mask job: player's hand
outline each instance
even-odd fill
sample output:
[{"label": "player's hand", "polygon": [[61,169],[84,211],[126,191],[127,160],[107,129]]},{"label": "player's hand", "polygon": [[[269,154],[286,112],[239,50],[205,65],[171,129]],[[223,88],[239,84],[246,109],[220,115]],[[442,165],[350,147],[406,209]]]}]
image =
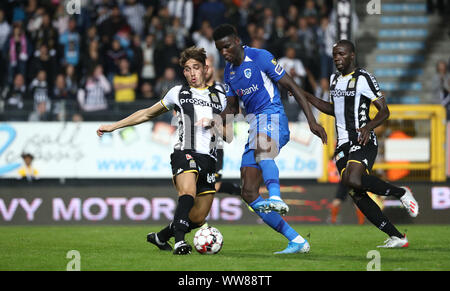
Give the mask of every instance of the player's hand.
[{"label": "player's hand", "polygon": [[321,139],[323,144],[327,144],[327,135],[325,130],[321,125],[316,122],[309,124],[311,132],[312,132]]},{"label": "player's hand", "polygon": [[355,129],[357,130],[358,133],[359,131],[358,142],[362,145],[366,145],[368,142],[370,138],[370,132],[366,127],[362,127],[362,128]]},{"label": "player's hand", "polygon": [[98,136],[100,137],[106,132],[111,132],[115,130],[113,129],[112,125],[101,125],[97,130],[97,132],[96,130]]}]

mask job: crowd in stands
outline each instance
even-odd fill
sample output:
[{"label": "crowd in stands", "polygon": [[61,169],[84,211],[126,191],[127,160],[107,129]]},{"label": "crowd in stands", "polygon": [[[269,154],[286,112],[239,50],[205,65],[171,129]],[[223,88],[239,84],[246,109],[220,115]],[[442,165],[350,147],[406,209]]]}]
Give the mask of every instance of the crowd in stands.
[{"label": "crowd in stands", "polygon": [[[301,87],[320,96],[325,96],[328,86],[328,79],[333,69],[331,50],[335,37],[332,0],[223,0],[79,0],[80,9],[71,14],[68,0],[10,0],[0,2],[0,114],[2,120],[13,121],[116,120],[124,117],[138,109],[149,106],[160,100],[168,89],[184,80],[182,71],[178,64],[178,57],[182,50],[193,45],[205,48],[209,57],[213,58],[219,81],[225,64],[218,54],[212,36],[214,28],[223,23],[231,23],[235,25],[244,44],[254,47],[267,49],[278,59]],[[291,120],[299,120],[299,108],[287,92],[282,92],[283,102],[289,103],[287,115]]]}]

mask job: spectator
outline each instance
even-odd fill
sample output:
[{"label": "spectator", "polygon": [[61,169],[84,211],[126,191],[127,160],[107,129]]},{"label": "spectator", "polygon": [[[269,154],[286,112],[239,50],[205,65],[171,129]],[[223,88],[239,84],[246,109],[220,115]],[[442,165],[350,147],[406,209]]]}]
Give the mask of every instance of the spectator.
[{"label": "spectator", "polygon": [[48,13],[43,13],[42,18],[41,16],[42,21],[41,25],[35,30],[31,37],[35,50],[37,50],[44,44],[47,46],[50,57],[56,57],[58,46],[58,34],[57,30],[53,27],[52,28],[51,19]]},{"label": "spectator", "polygon": [[[280,59],[279,58],[279,63],[285,70],[292,77],[299,87],[304,87],[304,79],[306,76],[306,71],[301,60],[300,59],[296,57],[296,52],[294,48],[290,47],[288,47],[285,52],[285,56]],[[295,104],[295,100],[293,100],[294,102]]]},{"label": "spectator", "polygon": [[8,40],[8,36],[9,36],[11,31],[11,27],[7,20],[5,19],[5,15],[4,10],[0,9],[0,86],[4,83],[5,79],[5,77],[7,74],[6,68],[8,67],[5,61],[6,55],[3,51],[4,46],[5,47]]},{"label": "spectator", "polygon": [[319,77],[320,70],[319,65],[321,64],[317,61],[318,57],[318,48],[316,35],[312,27],[309,26],[307,18],[301,16],[298,21],[298,26],[299,28],[297,32],[299,36],[299,41],[302,48],[302,52],[298,55],[302,57],[302,61],[305,65],[305,66],[311,70],[315,78]]},{"label": "spectator", "polygon": [[143,68],[142,66],[141,76],[143,80],[148,81],[152,84],[154,84],[155,78],[156,77],[154,61],[155,48],[154,39],[154,35],[150,34],[148,35],[147,35],[145,39],[145,43],[142,44],[143,62]]},{"label": "spectator", "polygon": [[175,71],[173,67],[167,67],[164,72],[164,73],[163,77],[156,82],[155,88],[155,92],[157,96],[164,96],[167,92],[169,89],[178,84],[181,83],[177,78],[176,72]]},{"label": "spectator", "polygon": [[113,80],[113,84],[115,92],[115,102],[119,103],[124,102],[131,102],[135,101],[136,96],[135,95],[135,90],[138,84],[138,77],[136,73],[131,73],[130,68],[130,64],[127,58],[122,58],[119,62],[119,68],[120,72],[114,76]]},{"label": "spectator", "polygon": [[31,49],[30,48],[29,40],[27,38],[20,24],[15,23],[11,37],[9,38],[8,51],[8,80],[7,78],[8,83],[11,83],[14,76],[18,73],[23,74],[21,75],[26,76],[27,66],[27,62],[29,58]]},{"label": "spectator", "polygon": [[35,109],[31,112],[28,118],[28,121],[32,122],[51,121],[52,119],[51,113],[46,109],[49,107],[49,103],[46,101],[42,101],[37,104]]},{"label": "spectator", "polygon": [[436,104],[442,104],[446,108],[447,114],[447,120],[450,120],[450,74],[448,70],[446,62],[441,60],[437,62],[436,67],[436,73],[432,79],[432,88],[433,95],[432,102]]},{"label": "spectator", "polygon": [[185,48],[186,48],[186,43],[187,41],[190,37],[188,29],[182,26],[179,18],[174,18],[172,22],[172,25],[168,27],[168,30],[167,30],[169,34],[173,34],[175,36],[175,40],[177,48],[181,51]]},{"label": "spectator", "polygon": [[179,58],[178,57],[180,53],[175,43],[175,39],[173,34],[167,34],[164,39],[164,43],[158,47],[155,53],[155,64],[156,72],[158,76],[162,75],[166,67],[171,66],[178,69],[179,67],[178,62]]},{"label": "spectator", "polygon": [[33,167],[32,162],[33,164],[34,157],[32,154],[28,153],[23,153],[21,156],[24,162],[24,163],[21,168],[20,167],[18,171],[19,179],[27,180],[25,181],[29,182],[32,182],[39,179],[38,173],[37,169]]},{"label": "spectator", "polygon": [[108,77],[111,81],[113,76],[119,73],[119,63],[120,59],[128,57],[127,56],[126,51],[122,48],[120,42],[118,38],[114,38],[111,45],[111,48],[107,50],[106,55],[105,68],[105,72]]},{"label": "spectator", "polygon": [[131,64],[131,71],[135,72],[140,73],[142,72],[143,64],[143,52],[141,42],[141,38],[137,35],[133,35],[132,38],[132,43],[130,48],[132,53]]},{"label": "spectator", "polygon": [[126,3],[123,9],[123,13],[126,18],[128,23],[131,27],[133,29],[134,33],[141,37],[143,36],[144,26],[145,7],[140,3],[139,2],[138,4],[136,0],[126,0]]},{"label": "spectator", "polygon": [[45,105],[45,113],[50,112],[51,106],[51,100],[50,100],[48,84],[46,80],[47,78],[46,70],[42,69],[38,71],[36,76],[33,80],[30,85],[29,91],[31,96],[33,100],[34,106],[35,111],[41,113],[41,110],[38,110],[38,105],[41,104],[40,106]]},{"label": "spectator", "polygon": [[58,74],[55,81],[55,87],[53,90],[53,94],[52,98],[53,102],[53,110],[54,120],[65,121],[67,113],[67,108],[74,108],[75,103],[74,105],[73,101],[75,96],[70,93],[66,86],[65,78],[63,74]]},{"label": "spectator", "polygon": [[320,78],[328,81],[335,68],[334,69],[334,64],[332,54],[332,49],[333,45],[336,41],[336,33],[335,26],[329,23],[328,17],[322,17],[320,22],[320,26],[317,30],[318,43],[319,47],[320,61]]},{"label": "spectator", "polygon": [[284,41],[287,39],[286,32],[286,21],[284,17],[282,16],[277,16],[275,19],[274,24],[274,28],[272,29],[272,33],[268,41],[268,50],[272,52],[276,58],[283,54]]},{"label": "spectator", "polygon": [[205,21],[202,24],[201,30],[200,31],[193,34],[193,39],[197,47],[204,48],[207,54],[207,56],[210,56],[214,58],[214,62],[213,64],[215,69],[217,69],[219,65],[220,56],[218,50],[216,49],[215,42],[213,38],[213,29],[209,22]]},{"label": "spectator", "polygon": [[107,96],[111,91],[111,86],[109,82],[103,73],[103,69],[101,65],[96,65],[94,69],[90,73],[86,80],[84,85],[78,92],[77,97],[78,103],[82,112],[86,115],[88,120],[95,116],[95,115],[85,114],[94,112],[97,113],[106,111],[108,107]]},{"label": "spectator", "polygon": [[77,66],[80,60],[80,42],[81,44],[80,35],[76,29],[76,20],[73,18],[69,20],[69,27],[64,33],[60,35],[59,42],[63,47],[63,64],[70,64],[74,66]]},{"label": "spectator", "polygon": [[69,24],[70,16],[66,13],[64,4],[60,3],[57,7],[53,17],[53,21],[52,24],[55,29],[57,29],[58,35],[62,35],[63,33],[69,29]]},{"label": "spectator", "polygon": [[82,75],[86,75],[89,73],[88,72],[92,71],[95,65],[99,64],[103,64],[103,56],[100,54],[99,49],[99,41],[97,40],[93,40],[92,43],[91,41],[87,50],[87,54],[83,54],[82,59],[82,65],[81,69]]},{"label": "spectator", "polygon": [[71,95],[74,96],[77,94],[78,88],[78,78],[76,74],[75,68],[74,66],[69,64],[65,68],[65,81],[66,87]]},{"label": "spectator", "polygon": [[[191,28],[193,23],[194,17],[194,6],[192,0],[169,0],[167,6],[169,14],[172,18],[177,19],[180,23],[180,27],[185,28],[188,32]],[[179,49],[185,49],[184,48]]]},{"label": "spectator", "polygon": [[32,60],[29,70],[30,74],[28,79],[30,79],[34,76],[36,76],[38,71],[45,70],[47,78],[46,80],[49,87],[51,89],[53,88],[53,84],[56,77],[57,65],[57,60],[49,54],[48,48],[46,44],[41,44],[41,45]]},{"label": "spectator", "polygon": [[144,100],[149,103],[145,105],[149,107],[151,106],[157,102],[159,102],[159,98],[155,95],[152,84],[149,82],[143,82],[140,88],[140,92],[138,96],[138,97],[140,100]]},{"label": "spectator", "polygon": [[119,31],[124,28],[129,27],[128,23],[121,13],[118,5],[114,5],[111,10],[110,15],[106,20],[102,22],[99,28],[99,34],[101,38],[103,44],[108,44],[113,38],[115,34]]},{"label": "spectator", "polygon": [[148,35],[149,34],[153,34],[155,37],[155,43],[160,43],[164,41],[164,38],[166,34],[166,27],[163,26],[161,21],[159,17],[154,15],[151,19],[149,24],[146,29]]},{"label": "spectator", "polygon": [[22,74],[18,74],[14,77],[14,81],[11,87],[6,89],[4,93],[4,109],[6,117],[6,120],[11,121],[25,121],[27,118],[26,110],[28,109],[26,106],[25,101],[27,97],[26,92],[25,78]]}]

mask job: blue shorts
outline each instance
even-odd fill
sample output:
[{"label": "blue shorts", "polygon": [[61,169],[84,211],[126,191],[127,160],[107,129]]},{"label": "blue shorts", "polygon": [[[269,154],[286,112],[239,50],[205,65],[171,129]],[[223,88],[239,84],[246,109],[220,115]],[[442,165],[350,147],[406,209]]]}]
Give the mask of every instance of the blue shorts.
[{"label": "blue shorts", "polygon": [[283,113],[273,113],[271,114],[260,114],[251,116],[248,120],[250,126],[249,129],[249,135],[247,143],[246,143],[244,152],[242,156],[241,167],[253,167],[260,168],[255,159],[254,152],[256,148],[256,138],[259,133],[264,133],[277,143],[278,153],[284,145],[286,145],[290,138],[290,134],[287,116]]}]

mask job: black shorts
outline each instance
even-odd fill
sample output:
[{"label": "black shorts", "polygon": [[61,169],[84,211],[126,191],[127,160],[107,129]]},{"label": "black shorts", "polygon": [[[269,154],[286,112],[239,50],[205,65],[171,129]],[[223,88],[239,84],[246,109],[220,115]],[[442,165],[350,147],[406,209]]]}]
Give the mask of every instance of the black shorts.
[{"label": "black shorts", "polygon": [[201,154],[190,151],[184,151],[176,150],[170,156],[171,160],[171,164],[174,184],[175,184],[175,177],[181,173],[185,173],[192,172],[197,174],[197,180],[196,185],[197,191],[196,195],[215,193],[215,184],[216,162],[213,158],[205,154]]},{"label": "black shorts", "polygon": [[350,141],[340,146],[335,150],[334,159],[336,163],[336,166],[341,176],[343,171],[346,167],[348,162],[356,162],[364,165],[367,172],[371,171],[377,155],[378,150],[378,146],[371,140],[364,146],[357,143],[353,144]]},{"label": "black shorts", "polygon": [[341,201],[345,201],[348,195],[349,190],[347,186],[346,186],[341,182],[339,182],[338,185],[336,192],[335,198],[341,200]]},{"label": "black shorts", "polygon": [[215,174],[216,182],[220,182],[222,178],[222,174],[224,153],[223,149],[217,149],[216,154],[217,152],[217,157],[216,170]]}]

